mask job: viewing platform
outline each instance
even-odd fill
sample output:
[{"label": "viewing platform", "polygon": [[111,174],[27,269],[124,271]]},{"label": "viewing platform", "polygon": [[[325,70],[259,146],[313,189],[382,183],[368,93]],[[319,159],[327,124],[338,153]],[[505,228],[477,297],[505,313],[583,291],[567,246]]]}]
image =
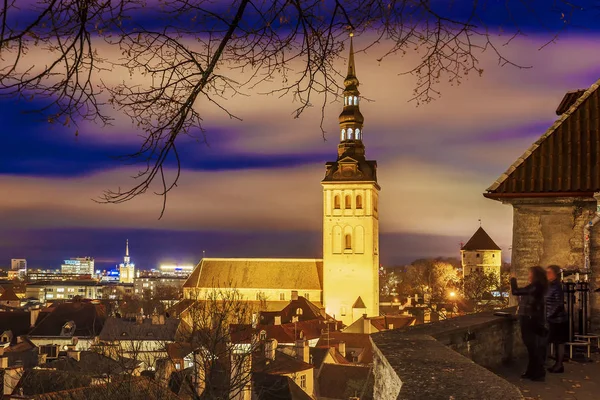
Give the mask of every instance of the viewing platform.
[{"label": "viewing platform", "polygon": [[526,352],[521,340],[518,323],[514,315],[515,309],[507,309],[509,316],[495,316],[492,312],[467,315],[438,322],[378,333],[371,336],[375,349],[374,373],[375,377],[374,398],[386,400],[398,399],[405,400],[432,400],[541,399],[545,400],[564,399],[588,400],[597,399],[600,392],[600,356],[593,352],[591,360],[584,362],[571,361],[565,365],[566,374],[547,374],[545,382],[534,382],[520,378],[521,373],[525,370]]}]

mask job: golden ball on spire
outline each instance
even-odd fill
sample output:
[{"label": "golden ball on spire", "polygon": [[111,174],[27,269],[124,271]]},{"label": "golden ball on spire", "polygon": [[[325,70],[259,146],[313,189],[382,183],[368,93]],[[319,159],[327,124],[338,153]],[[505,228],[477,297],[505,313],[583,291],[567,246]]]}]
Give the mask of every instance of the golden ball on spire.
[{"label": "golden ball on spire", "polygon": [[353,37],[354,35],[353,31],[352,33],[351,31],[349,34],[350,37]]}]

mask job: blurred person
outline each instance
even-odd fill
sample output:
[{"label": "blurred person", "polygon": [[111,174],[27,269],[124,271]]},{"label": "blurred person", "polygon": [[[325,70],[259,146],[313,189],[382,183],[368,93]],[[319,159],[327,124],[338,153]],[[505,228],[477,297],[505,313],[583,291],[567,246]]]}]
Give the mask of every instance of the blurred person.
[{"label": "blurred person", "polygon": [[547,370],[552,373],[564,373],[564,368],[565,344],[568,340],[569,333],[568,320],[568,316],[565,309],[563,287],[561,280],[561,269],[556,265],[552,265],[546,268],[546,273],[549,284],[545,299],[546,303],[546,317],[549,329],[548,342],[554,345],[556,360],[554,365]]},{"label": "blurred person", "polygon": [[545,295],[547,290],[548,284],[546,273],[543,268],[539,266],[529,268],[528,281],[528,285],[521,288],[518,287],[516,278],[513,276],[510,281],[512,294],[519,297],[519,302],[518,313],[522,339],[528,353],[528,363],[527,368],[522,378],[530,379],[534,381],[545,381],[545,375],[544,362],[547,330],[545,326],[546,321],[545,308]]}]

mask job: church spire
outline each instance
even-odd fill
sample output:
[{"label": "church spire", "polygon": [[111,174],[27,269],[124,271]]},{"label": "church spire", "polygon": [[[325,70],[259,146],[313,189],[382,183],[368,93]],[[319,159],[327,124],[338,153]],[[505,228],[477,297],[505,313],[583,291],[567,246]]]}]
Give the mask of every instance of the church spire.
[{"label": "church spire", "polygon": [[130,263],[129,249],[128,244],[128,239],[126,239],[126,253],[124,258],[124,262],[126,265]]},{"label": "church spire", "polygon": [[350,47],[349,51],[347,75],[344,81],[344,89],[343,93],[344,99],[344,107],[339,117],[340,130],[341,134],[340,139],[340,145],[338,149],[339,156],[351,148],[353,153],[357,152],[364,154],[364,146],[362,145],[363,127],[364,118],[360,111],[359,107],[360,93],[358,89],[359,81],[356,75],[356,69],[354,57],[353,38],[352,32],[350,35]]}]

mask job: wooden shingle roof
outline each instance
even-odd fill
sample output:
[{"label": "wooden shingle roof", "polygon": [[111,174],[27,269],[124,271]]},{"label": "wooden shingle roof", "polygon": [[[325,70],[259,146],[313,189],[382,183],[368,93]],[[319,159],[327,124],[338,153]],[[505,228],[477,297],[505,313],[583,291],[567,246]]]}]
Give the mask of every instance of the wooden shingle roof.
[{"label": "wooden shingle roof", "polygon": [[[484,196],[489,198],[550,197],[592,197],[594,192],[600,191],[600,102],[600,79],[583,93],[579,91],[569,92],[559,106],[556,113],[563,112],[557,121],[503,174],[488,188]],[[568,106],[568,110],[561,112]]]}]

